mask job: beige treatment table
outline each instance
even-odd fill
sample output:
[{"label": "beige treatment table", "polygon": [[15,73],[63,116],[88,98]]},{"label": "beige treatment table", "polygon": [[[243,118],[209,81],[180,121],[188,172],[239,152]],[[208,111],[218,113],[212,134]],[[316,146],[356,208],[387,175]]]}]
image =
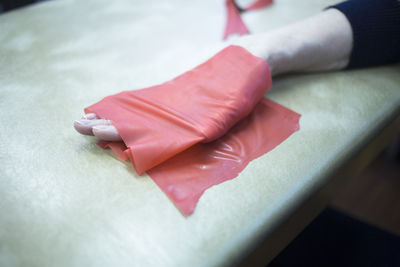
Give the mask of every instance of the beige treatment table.
[{"label": "beige treatment table", "polygon": [[[96,146],[94,138],[79,135],[72,128],[73,121],[81,116],[82,108],[97,101],[104,96],[124,90],[145,87],[166,81],[205,60],[224,46],[221,41],[225,19],[223,0],[201,0],[147,1],[65,0],[46,2],[0,16],[0,266],[224,266],[239,263],[245,258],[247,263],[257,260],[262,265],[269,261],[323,209],[337,190],[380,151],[399,130],[400,98],[400,65],[394,65],[368,69],[328,73],[287,75],[274,80],[274,88],[267,96],[303,115],[300,122],[301,129],[271,152],[255,160],[235,179],[209,189],[200,200],[194,214],[185,218],[147,175],[137,176],[131,167]],[[269,8],[243,15],[252,32],[259,32],[292,22],[318,12],[335,1],[276,0],[276,4]]]}]

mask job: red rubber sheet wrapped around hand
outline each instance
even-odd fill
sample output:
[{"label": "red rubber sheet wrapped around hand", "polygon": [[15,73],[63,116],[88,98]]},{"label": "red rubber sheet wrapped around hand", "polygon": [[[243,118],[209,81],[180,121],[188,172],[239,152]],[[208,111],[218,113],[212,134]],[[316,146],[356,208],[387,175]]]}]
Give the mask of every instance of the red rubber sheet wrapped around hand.
[{"label": "red rubber sheet wrapped around hand", "polygon": [[229,46],[204,63],[166,83],[141,90],[127,91],[107,97],[95,104],[85,109],[85,112],[96,113],[99,117],[111,120],[128,148],[127,155],[131,160],[137,172],[141,174],[173,156],[200,142],[210,142],[222,136],[236,123],[248,115],[271,86],[270,72],[267,63],[262,59],[254,56],[242,47],[236,46]]},{"label": "red rubber sheet wrapped around hand", "polygon": [[297,130],[300,115],[270,100],[262,98],[271,85],[271,80],[268,66],[264,60],[254,56],[241,47],[230,46],[199,66],[166,83],[145,89],[125,92],[107,97],[84,110],[95,113],[100,117],[111,120],[121,135],[123,142],[98,142],[102,148],[110,147],[121,159],[130,159],[139,174],[146,171],[153,180],[185,215],[192,213],[200,197],[207,188],[237,176],[251,160],[260,156],[272,149]]}]

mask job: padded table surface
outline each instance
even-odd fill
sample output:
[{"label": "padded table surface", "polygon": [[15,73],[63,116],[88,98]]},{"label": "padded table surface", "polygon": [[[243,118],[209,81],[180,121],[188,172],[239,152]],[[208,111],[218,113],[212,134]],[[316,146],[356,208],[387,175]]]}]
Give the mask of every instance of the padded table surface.
[{"label": "padded table surface", "polygon": [[[274,87],[266,96],[302,114],[300,130],[269,153],[251,162],[237,178],[206,190],[192,216],[184,217],[147,175],[138,176],[130,165],[117,160],[111,153],[98,147],[94,138],[79,135],[72,127],[73,121],[82,115],[82,109],[107,95],[124,90],[137,89],[163,82],[197,65],[226,45],[221,42],[225,20],[223,0],[171,1],[147,1],[65,0],[45,2],[0,16],[0,214],[0,266],[211,266],[236,264],[300,205],[328,182],[336,171],[400,113],[400,65],[395,65],[359,70],[313,74],[295,74],[274,79]],[[244,19],[252,32],[259,32],[287,24],[318,12],[336,1],[314,1],[278,0],[269,8],[244,14]]]}]

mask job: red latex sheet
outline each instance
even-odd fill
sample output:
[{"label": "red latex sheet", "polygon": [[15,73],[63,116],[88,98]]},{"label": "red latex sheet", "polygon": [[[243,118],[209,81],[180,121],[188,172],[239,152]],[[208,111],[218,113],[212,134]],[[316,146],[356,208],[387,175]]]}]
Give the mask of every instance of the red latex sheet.
[{"label": "red latex sheet", "polygon": [[271,79],[268,64],[262,59],[254,56],[244,49],[238,46],[230,46],[220,52],[204,63],[168,82],[145,89],[123,92],[105,98],[99,102],[85,109],[85,112],[96,113],[99,117],[111,120],[117,129],[129,150],[127,154],[131,160],[137,172],[141,174],[173,156],[200,142],[210,142],[222,136],[234,125],[240,120],[247,116],[271,86]]},{"label": "red latex sheet", "polygon": [[98,142],[102,148],[110,147],[121,159],[129,159],[139,174],[146,172],[184,214],[192,213],[200,197],[207,188],[237,176],[251,160],[258,157],[271,150],[298,129],[300,115],[270,100],[262,98],[271,85],[271,80],[268,66],[264,60],[254,56],[241,47],[230,46],[199,66],[166,83],[145,89],[124,92],[107,97],[84,110],[95,113],[100,117],[111,120],[121,135],[123,142]]},{"label": "red latex sheet", "polygon": [[[234,178],[245,168],[250,161],[268,152],[278,145],[299,129],[299,123],[300,115],[286,108],[271,100],[264,98],[255,108],[251,114],[236,125],[225,135],[221,138],[209,143],[199,143],[146,172],[152,179],[167,195],[183,214],[188,215],[193,212],[198,201],[204,191],[212,186]],[[123,142],[117,143],[100,142],[99,145],[104,148],[111,148],[117,156],[124,160],[128,158],[124,154],[126,147]]]}]

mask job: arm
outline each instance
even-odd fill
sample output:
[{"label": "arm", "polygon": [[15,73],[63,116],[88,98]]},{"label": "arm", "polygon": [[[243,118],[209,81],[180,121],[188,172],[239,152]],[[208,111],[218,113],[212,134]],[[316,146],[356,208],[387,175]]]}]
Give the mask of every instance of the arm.
[{"label": "arm", "polygon": [[238,45],[241,45],[254,54],[265,59],[270,66],[273,75],[290,72],[307,71],[321,71],[342,69],[346,67],[349,61],[353,43],[352,30],[349,22],[343,13],[335,9],[328,9],[328,10],[304,20],[273,31],[244,37],[238,40]]},{"label": "arm", "polygon": [[[243,37],[238,40],[237,44],[242,46],[255,55],[264,59],[268,62],[273,76],[284,73],[306,71],[326,71],[390,63],[400,61],[400,0],[353,0],[341,3],[321,13],[299,22],[265,33]],[[93,134],[104,140],[121,140],[118,132],[109,121],[99,119],[93,114],[88,114],[85,118],[75,121],[75,129],[82,134]]]},{"label": "arm", "polygon": [[[239,39],[237,44],[242,46],[255,55],[266,60],[271,70],[272,76],[283,73],[310,70],[331,70],[344,68],[348,63],[352,45],[352,35],[351,28],[345,16],[339,11],[330,9],[312,17],[288,26],[269,32],[256,35],[247,36]],[[94,114],[88,114],[81,119],[75,121],[74,126],[76,130],[82,134],[90,135],[94,135],[100,139],[110,141],[115,141],[122,140],[116,128],[112,125],[110,121],[100,119]]]}]

